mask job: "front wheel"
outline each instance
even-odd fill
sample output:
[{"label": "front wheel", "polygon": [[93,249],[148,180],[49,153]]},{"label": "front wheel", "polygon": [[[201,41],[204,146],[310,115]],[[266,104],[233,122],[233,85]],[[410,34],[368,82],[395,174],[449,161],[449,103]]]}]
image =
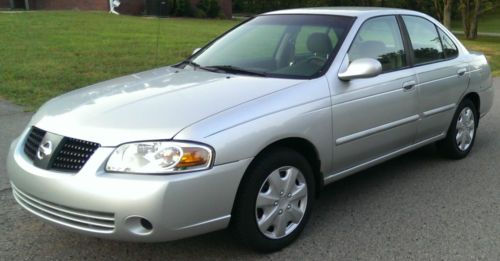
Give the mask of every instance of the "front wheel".
[{"label": "front wheel", "polygon": [[303,229],[309,217],[314,200],[315,190],[312,170],[307,160],[297,152],[287,148],[280,148],[269,152],[256,159],[246,174],[242,182],[233,214],[232,227],[235,234],[239,239],[251,247],[262,252],[270,252],[279,250],[293,242]]},{"label": "front wheel", "polygon": [[443,140],[437,143],[439,149],[444,156],[454,159],[460,159],[466,157],[471,150],[475,140],[479,117],[475,104],[470,99],[465,99],[459,106],[455,114],[451,125],[448,130],[447,137]]}]

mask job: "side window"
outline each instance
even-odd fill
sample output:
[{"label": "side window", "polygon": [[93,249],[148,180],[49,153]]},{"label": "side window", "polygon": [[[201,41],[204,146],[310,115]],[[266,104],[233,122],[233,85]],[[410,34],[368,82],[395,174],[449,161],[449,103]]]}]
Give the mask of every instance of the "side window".
[{"label": "side window", "polygon": [[373,18],[364,23],[358,32],[348,53],[351,62],[357,59],[364,58],[370,58],[377,59],[382,64],[383,72],[396,70],[407,66],[406,56],[402,39],[397,20],[394,16],[385,16],[381,17]]},{"label": "side window", "polygon": [[411,41],[415,59],[415,64],[419,64],[431,62],[440,60],[444,58],[444,54],[440,38],[437,31],[436,26],[431,22],[423,18],[418,17],[414,16],[402,16],[408,31],[409,37]]},{"label": "side window", "polygon": [[458,49],[454,42],[440,29],[439,28],[439,33],[441,37],[441,41],[443,46],[444,54],[447,59],[450,59],[458,56]]}]

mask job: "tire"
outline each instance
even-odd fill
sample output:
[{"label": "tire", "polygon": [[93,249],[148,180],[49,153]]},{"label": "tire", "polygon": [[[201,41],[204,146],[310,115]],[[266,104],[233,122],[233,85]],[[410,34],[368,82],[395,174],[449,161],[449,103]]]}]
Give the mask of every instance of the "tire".
[{"label": "tire", "polygon": [[476,136],[476,134],[479,118],[476,106],[470,99],[464,99],[458,107],[448,131],[446,138],[438,142],[437,141],[437,146],[442,155],[451,159],[461,159],[467,156],[470,152],[473,146]]},{"label": "tire", "polygon": [[[314,201],[315,193],[315,186],[312,168],[304,157],[295,151],[287,148],[278,148],[267,152],[255,159],[247,171],[241,183],[232,216],[231,225],[232,232],[241,242],[259,252],[272,252],[277,251],[289,245],[297,238],[304,228],[309,218]],[[304,213],[301,217],[300,212]],[[292,183],[285,181],[294,181]]]}]

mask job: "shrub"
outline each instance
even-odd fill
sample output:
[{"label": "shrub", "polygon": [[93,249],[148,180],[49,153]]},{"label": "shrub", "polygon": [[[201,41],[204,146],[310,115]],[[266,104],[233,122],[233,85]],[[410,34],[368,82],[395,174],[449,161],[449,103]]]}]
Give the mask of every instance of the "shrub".
[{"label": "shrub", "polygon": [[177,16],[192,16],[191,7],[189,0],[176,0],[175,7],[174,15]]},{"label": "shrub", "polygon": [[219,17],[219,13],[221,10],[217,0],[201,0],[198,4],[197,8],[198,7],[201,10],[205,12],[206,16],[211,18],[215,18]]},{"label": "shrub", "polygon": [[198,18],[206,18],[207,16],[207,14],[202,9],[198,8],[194,7],[196,8],[193,8],[193,17]]}]

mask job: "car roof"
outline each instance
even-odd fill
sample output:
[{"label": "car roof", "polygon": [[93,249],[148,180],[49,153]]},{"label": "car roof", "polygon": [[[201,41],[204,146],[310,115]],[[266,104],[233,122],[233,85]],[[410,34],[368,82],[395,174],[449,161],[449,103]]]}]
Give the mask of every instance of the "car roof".
[{"label": "car roof", "polygon": [[306,8],[294,9],[282,10],[265,13],[265,15],[276,14],[304,14],[327,15],[336,15],[356,17],[369,17],[381,15],[401,14],[422,15],[422,13],[410,10],[393,8],[375,7],[315,7],[313,8]]}]

